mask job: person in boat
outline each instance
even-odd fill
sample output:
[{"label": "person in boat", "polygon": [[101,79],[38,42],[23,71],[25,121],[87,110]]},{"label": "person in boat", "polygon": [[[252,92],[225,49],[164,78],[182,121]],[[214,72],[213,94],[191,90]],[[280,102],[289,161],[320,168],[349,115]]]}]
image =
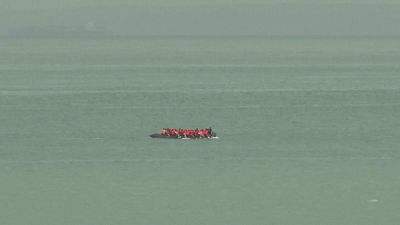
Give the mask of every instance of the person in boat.
[{"label": "person in boat", "polygon": [[173,129],[169,129],[169,136],[175,136],[177,134],[175,130]]},{"label": "person in boat", "polygon": [[171,130],[172,129],[168,128],[166,130],[166,135],[169,136],[171,135]]},{"label": "person in boat", "polygon": [[185,137],[185,130],[184,130],[180,128],[178,130],[178,137]]},{"label": "person in boat", "polygon": [[202,132],[204,133],[204,137],[208,138],[209,137],[209,133],[208,129],[206,129]]},{"label": "person in boat", "polygon": [[199,138],[204,138],[205,136],[204,130],[202,129],[198,131]]},{"label": "person in boat", "polygon": [[188,130],[187,132],[187,136],[191,138],[194,138],[194,130],[190,129],[192,130]]}]

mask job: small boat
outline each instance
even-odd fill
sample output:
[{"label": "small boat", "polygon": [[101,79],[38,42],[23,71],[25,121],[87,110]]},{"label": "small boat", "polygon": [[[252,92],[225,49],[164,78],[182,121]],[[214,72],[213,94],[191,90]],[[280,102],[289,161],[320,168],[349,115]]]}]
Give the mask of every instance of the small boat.
[{"label": "small boat", "polygon": [[219,139],[219,137],[218,136],[202,137],[192,137],[176,136],[172,136],[164,135],[159,133],[155,133],[155,134],[148,135],[152,138],[170,139],[184,139],[182,140],[189,139]]},{"label": "small boat", "polygon": [[175,129],[163,128],[161,133],[156,133],[149,135],[152,138],[173,139],[219,139],[216,134],[217,133],[213,132],[211,128],[199,130],[197,128],[195,129],[190,130],[182,129]]}]

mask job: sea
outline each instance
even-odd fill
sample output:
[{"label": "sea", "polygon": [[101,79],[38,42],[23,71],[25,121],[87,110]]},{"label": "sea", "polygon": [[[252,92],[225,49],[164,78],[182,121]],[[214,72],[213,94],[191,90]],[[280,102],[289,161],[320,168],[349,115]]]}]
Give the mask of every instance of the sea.
[{"label": "sea", "polygon": [[[139,37],[77,38],[0,38],[0,224],[9,225],[140,225],[396,225],[400,219],[400,37],[336,36],[168,36],[162,37],[143,36]],[[161,132],[161,128],[209,128],[217,133],[219,140],[176,140],[152,139],[148,135]]]}]

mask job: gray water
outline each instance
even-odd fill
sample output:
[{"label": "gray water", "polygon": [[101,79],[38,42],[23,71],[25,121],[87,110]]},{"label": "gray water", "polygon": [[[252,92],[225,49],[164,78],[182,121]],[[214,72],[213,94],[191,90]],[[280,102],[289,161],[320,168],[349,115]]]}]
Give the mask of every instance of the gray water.
[{"label": "gray water", "polygon": [[[400,145],[400,38],[394,38],[250,37],[163,37],[105,39],[0,39],[0,224],[14,225],[79,224],[107,225],[114,224],[236,224],[357,225],[398,224],[400,203],[399,149]],[[150,139],[149,134],[159,132],[162,127],[202,128],[212,126],[220,140],[166,140]]]}]

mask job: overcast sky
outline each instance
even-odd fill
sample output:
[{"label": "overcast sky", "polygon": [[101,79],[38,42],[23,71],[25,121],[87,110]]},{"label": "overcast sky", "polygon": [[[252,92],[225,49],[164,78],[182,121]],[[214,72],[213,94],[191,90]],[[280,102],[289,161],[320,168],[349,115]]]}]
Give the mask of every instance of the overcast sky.
[{"label": "overcast sky", "polygon": [[133,0],[0,0],[0,34],[6,34],[8,29],[29,26],[47,26],[51,25],[78,26],[94,25],[104,27],[117,34],[142,35],[400,35],[400,0],[269,0]]}]

